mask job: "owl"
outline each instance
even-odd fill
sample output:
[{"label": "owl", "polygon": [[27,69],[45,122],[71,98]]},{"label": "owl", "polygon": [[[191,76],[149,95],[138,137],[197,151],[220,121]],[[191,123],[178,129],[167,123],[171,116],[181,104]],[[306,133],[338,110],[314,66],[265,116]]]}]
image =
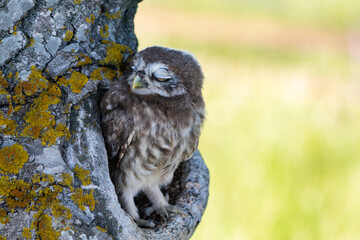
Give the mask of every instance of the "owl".
[{"label": "owl", "polygon": [[192,55],[186,52],[157,46],[153,46],[145,49],[135,54],[131,61],[129,71],[117,81],[112,83],[110,87],[101,100],[100,106],[102,117],[103,132],[109,158],[110,173],[122,207],[141,227],[153,227],[154,223],[149,220],[141,219],[134,201],[134,196],[142,191],[153,205],[145,210],[145,214],[149,215],[154,211],[166,219],[170,213],[174,214],[185,213],[182,209],[168,203],[160,189],[171,182],[174,172],[181,162],[190,158],[197,148],[202,125],[205,117],[204,102],[202,95],[203,75],[200,65]]}]

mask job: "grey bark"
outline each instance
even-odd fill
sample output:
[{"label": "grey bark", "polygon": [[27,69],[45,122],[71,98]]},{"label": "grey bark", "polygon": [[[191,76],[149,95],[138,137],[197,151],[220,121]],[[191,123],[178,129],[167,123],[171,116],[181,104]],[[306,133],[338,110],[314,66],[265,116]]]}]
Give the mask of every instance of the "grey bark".
[{"label": "grey bark", "polygon": [[[190,160],[180,165],[171,184],[164,191],[169,197],[170,202],[183,208],[189,213],[185,216],[174,216],[167,221],[158,218],[155,214],[151,217],[158,224],[152,229],[143,229],[138,227],[121,208],[109,175],[108,161],[99,119],[98,101],[112,78],[108,73],[120,72],[133,52],[137,52],[137,41],[134,31],[133,20],[136,12],[138,0],[106,0],[102,1],[90,0],[2,0],[0,4],[0,130],[0,230],[0,236],[10,239],[189,239],[201,219],[207,203],[209,180],[209,173],[198,151]],[[37,110],[50,118],[41,125],[41,117],[31,121],[30,112]],[[150,202],[141,194],[135,201],[142,211]],[[76,86],[81,79],[77,78],[71,83],[71,78],[76,75],[87,76],[84,85]],[[53,130],[57,134],[53,143],[45,136]],[[38,84],[42,82],[47,86],[36,85],[34,89],[27,89],[25,82]],[[26,153],[25,162],[20,164],[20,153]],[[60,96],[51,91],[52,87],[61,91]],[[112,56],[114,50],[121,51],[121,55]],[[100,68],[101,78],[93,76]],[[56,128],[62,124],[67,128],[60,130]],[[47,97],[56,99],[47,104]],[[40,128],[38,134],[34,134],[36,127]],[[29,128],[33,130],[30,134],[25,130]],[[68,83],[62,85],[60,78]],[[71,136],[66,139],[67,131]],[[18,151],[10,153],[14,148]]]}]

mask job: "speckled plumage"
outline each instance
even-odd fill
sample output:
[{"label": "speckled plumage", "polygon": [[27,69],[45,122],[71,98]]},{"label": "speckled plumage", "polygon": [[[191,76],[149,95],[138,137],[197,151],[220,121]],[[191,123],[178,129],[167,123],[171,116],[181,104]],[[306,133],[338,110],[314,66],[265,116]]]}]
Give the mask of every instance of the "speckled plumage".
[{"label": "speckled plumage", "polygon": [[137,209],[134,203],[134,196],[140,191],[144,192],[153,205],[146,213],[150,214],[153,210],[165,217],[168,211],[177,212],[177,208],[169,205],[160,190],[161,187],[171,182],[175,170],[181,162],[191,157],[197,147],[202,123],[205,115],[203,98],[201,92],[203,80],[203,76],[200,66],[192,55],[181,51],[160,47],[151,47],[139,52],[132,58],[131,66],[132,70],[117,81],[112,84],[102,99],[101,104],[103,131],[110,161],[110,170],[122,207],[139,225],[151,227],[153,223],[140,219]]}]

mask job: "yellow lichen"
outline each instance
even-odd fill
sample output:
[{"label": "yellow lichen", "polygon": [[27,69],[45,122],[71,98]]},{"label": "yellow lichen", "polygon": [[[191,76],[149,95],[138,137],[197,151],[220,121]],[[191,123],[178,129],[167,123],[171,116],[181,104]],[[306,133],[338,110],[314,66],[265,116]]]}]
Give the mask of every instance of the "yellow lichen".
[{"label": "yellow lichen", "polygon": [[0,133],[6,135],[17,135],[17,130],[16,132],[17,125],[14,120],[9,119],[4,117],[0,110]]},{"label": "yellow lichen", "polygon": [[0,94],[8,94],[7,90],[5,89],[9,86],[8,83],[4,77],[1,71],[0,72]]},{"label": "yellow lichen", "polygon": [[66,105],[65,103],[64,110],[65,115],[66,114],[70,113],[71,109],[71,105],[72,104],[68,103]]},{"label": "yellow lichen", "polygon": [[55,118],[51,113],[47,111],[42,111],[38,109],[40,108],[33,108],[28,112],[27,112],[24,118],[24,119],[28,124],[23,131],[22,130],[21,136],[25,136],[30,137],[34,139],[38,139],[39,138],[42,131],[44,129],[52,128],[55,124]]},{"label": "yellow lichen", "polygon": [[34,45],[35,41],[35,39],[34,38],[30,38],[29,43],[30,44],[26,47],[32,47]]},{"label": "yellow lichen", "polygon": [[46,239],[50,240],[54,239],[58,239],[60,235],[60,231],[56,231],[52,226],[52,218],[41,210],[34,215],[34,219],[31,224],[31,229],[34,229],[37,235],[40,239]]},{"label": "yellow lichen", "polygon": [[68,80],[63,76],[64,77],[59,78],[56,80],[59,85],[64,86],[68,86],[69,84]]},{"label": "yellow lichen", "polygon": [[75,5],[76,4],[80,4],[82,0],[74,0]]},{"label": "yellow lichen", "polygon": [[13,77],[13,73],[11,72],[10,71],[7,77],[8,78],[12,78]]},{"label": "yellow lichen", "polygon": [[74,171],[77,177],[81,180],[82,184],[86,186],[87,185],[91,184],[91,180],[89,175],[90,173],[90,171],[85,169],[83,169],[78,165],[76,165],[74,169]]},{"label": "yellow lichen", "polygon": [[39,174],[35,174],[32,178],[32,183],[35,184],[42,182],[48,182],[52,184],[55,180],[53,176],[43,173]]},{"label": "yellow lichen", "polygon": [[41,181],[41,174],[35,174],[32,178],[32,183],[34,184],[42,182]]},{"label": "yellow lichen", "polygon": [[14,112],[16,112],[23,108],[23,106],[19,105],[14,108]]},{"label": "yellow lichen", "polygon": [[117,76],[117,72],[109,68],[104,67],[100,67],[96,69],[91,73],[91,80],[103,80],[105,78],[111,80]]},{"label": "yellow lichen", "polygon": [[7,240],[7,238],[1,235],[0,236],[0,240]]},{"label": "yellow lichen", "polygon": [[63,218],[69,220],[72,216],[70,210],[63,205],[57,200],[53,202],[51,206],[52,211],[52,215],[56,218]]},{"label": "yellow lichen", "polygon": [[86,22],[90,23],[94,23],[95,17],[92,13],[90,16],[91,17],[86,18]]},{"label": "yellow lichen", "polygon": [[88,81],[88,79],[86,75],[75,71],[73,71],[69,80],[68,81],[69,85],[73,92],[78,93],[82,92],[81,91],[81,90]]},{"label": "yellow lichen", "polygon": [[9,105],[8,116],[10,116],[14,109],[13,108],[12,100],[11,95],[7,95],[7,100]]},{"label": "yellow lichen", "polygon": [[17,35],[17,30],[16,32],[17,28],[17,26],[16,24],[13,28],[13,32],[12,35]]},{"label": "yellow lichen", "polygon": [[127,51],[132,52],[130,48],[126,46],[120,45],[122,44],[115,43],[111,41],[103,40],[102,42],[103,44],[107,44],[107,53],[106,57],[102,60],[100,62],[101,64],[106,65],[111,65],[115,66],[119,71],[123,58],[123,53],[125,53]]},{"label": "yellow lichen", "polygon": [[14,144],[14,145],[0,149],[0,172],[3,173],[12,173],[17,174],[19,171],[27,161],[28,159],[28,153],[24,150],[22,146],[17,144]]},{"label": "yellow lichen", "polygon": [[72,183],[73,182],[73,178],[71,174],[67,173],[62,173],[61,178],[62,176],[62,182],[61,180],[60,185],[69,187]]},{"label": "yellow lichen", "polygon": [[109,33],[110,35],[109,30],[108,24],[107,26],[105,23],[105,26],[100,28],[100,31],[99,31],[102,37],[105,38],[109,37]]},{"label": "yellow lichen", "polygon": [[30,229],[28,228],[23,228],[22,236],[26,239],[31,239],[32,238],[32,234]]},{"label": "yellow lichen", "polygon": [[41,71],[37,70],[35,66],[31,66],[31,72],[28,78],[28,81],[20,81],[14,90],[15,94],[13,97],[14,102],[17,104],[25,104],[25,98],[24,94],[27,96],[31,96],[48,88],[48,80],[42,75]]},{"label": "yellow lichen", "polygon": [[57,125],[56,128],[52,128],[45,131],[41,138],[43,146],[44,145],[50,145],[48,146],[54,145],[56,140],[60,137],[64,137],[63,136],[67,139],[71,138],[70,137],[70,134],[68,128],[67,130],[66,125],[60,123],[60,124]]},{"label": "yellow lichen", "polygon": [[60,102],[61,92],[60,88],[55,84],[48,81],[39,70],[38,71],[33,65],[31,68],[31,73],[28,78],[28,81],[21,81],[15,88],[15,95],[13,98],[17,104],[23,104],[25,99],[24,93],[27,96],[32,96],[37,93],[41,93],[34,99],[29,111],[25,115],[24,119],[26,123],[25,127],[22,131],[21,136],[28,137],[35,139],[41,138],[43,145],[47,145],[49,146],[55,144],[56,139],[63,136],[69,137],[69,133],[67,129],[63,124],[59,124],[56,126],[55,118],[49,110],[49,104],[56,104]]},{"label": "yellow lichen", "polygon": [[105,15],[106,17],[110,19],[112,19],[119,18],[117,19],[121,18],[121,11],[116,12],[115,14],[111,14],[107,11],[106,10]]},{"label": "yellow lichen", "polygon": [[[86,55],[82,53],[80,53],[81,57],[82,57],[82,61],[79,61],[77,64],[78,68],[79,67],[93,63],[92,62],[92,61],[89,56]],[[80,57],[76,57],[77,61],[79,58]]]},{"label": "yellow lichen", "polygon": [[103,228],[99,226],[97,226],[97,229],[101,231],[102,232],[107,232],[108,229],[107,228]]},{"label": "yellow lichen", "polygon": [[71,40],[73,37],[73,32],[69,30],[67,30],[65,34],[64,41],[71,41]]},{"label": "yellow lichen", "polygon": [[84,211],[86,206],[89,207],[90,210],[93,211],[95,210],[95,204],[96,202],[93,195],[94,190],[92,189],[91,188],[90,193],[86,194],[85,195],[82,188],[78,188],[73,190],[73,195],[72,193],[71,198],[75,204],[77,204],[80,209]]},{"label": "yellow lichen", "polygon": [[42,189],[37,192],[36,197],[35,205],[37,209],[44,210],[51,207],[54,202],[59,200],[57,198],[58,194],[62,191],[62,188],[56,188],[53,186],[51,187],[47,187]]}]

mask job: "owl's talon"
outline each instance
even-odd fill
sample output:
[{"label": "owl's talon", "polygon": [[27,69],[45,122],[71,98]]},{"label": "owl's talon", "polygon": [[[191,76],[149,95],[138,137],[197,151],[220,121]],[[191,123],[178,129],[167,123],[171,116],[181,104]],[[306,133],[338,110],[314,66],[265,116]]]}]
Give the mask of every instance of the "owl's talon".
[{"label": "owl's talon", "polygon": [[144,212],[144,214],[147,216],[149,216],[157,209],[153,206],[146,208]]},{"label": "owl's talon", "polygon": [[158,207],[152,206],[146,209],[145,210],[145,214],[146,216],[150,216],[154,211],[158,214],[163,218],[167,220],[169,219],[169,215],[179,214],[180,215],[183,217],[187,217],[187,213],[182,209],[174,205],[168,205],[166,206]]},{"label": "owl's talon", "polygon": [[158,214],[163,218],[167,220],[168,220],[169,217],[166,207],[161,207],[157,209],[156,208],[156,213]]},{"label": "owl's talon", "polygon": [[182,216],[183,218],[187,216],[188,214],[182,209],[181,208],[174,205],[168,205],[167,207],[166,205],[166,210],[171,213],[173,214],[177,214]]},{"label": "owl's talon", "polygon": [[149,228],[153,228],[155,225],[153,221],[149,220],[140,219],[136,219],[135,221],[139,227]]}]

